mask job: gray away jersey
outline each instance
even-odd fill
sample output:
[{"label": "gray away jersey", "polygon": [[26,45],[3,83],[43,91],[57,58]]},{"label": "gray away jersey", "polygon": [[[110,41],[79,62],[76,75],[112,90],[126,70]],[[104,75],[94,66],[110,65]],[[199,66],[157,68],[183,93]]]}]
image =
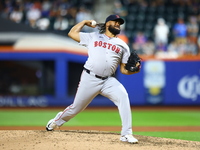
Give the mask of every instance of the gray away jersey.
[{"label": "gray away jersey", "polygon": [[90,70],[96,74],[100,76],[109,76],[115,73],[115,72],[117,68],[120,63],[127,63],[128,58],[130,55],[130,51],[128,46],[125,42],[120,39],[116,37],[109,37],[104,34],[99,34],[98,32],[86,33],[80,32],[80,45],[87,47],[88,51],[88,58],[84,66],[86,68]]}]

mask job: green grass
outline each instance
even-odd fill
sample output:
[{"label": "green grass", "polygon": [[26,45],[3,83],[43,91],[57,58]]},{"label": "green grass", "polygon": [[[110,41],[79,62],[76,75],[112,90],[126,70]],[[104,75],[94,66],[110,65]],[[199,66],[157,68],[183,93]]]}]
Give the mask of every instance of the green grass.
[{"label": "green grass", "polygon": [[[148,110],[144,111],[133,111],[132,117],[133,115],[132,123],[133,121],[133,127],[136,126],[200,126],[200,111],[157,111]],[[44,110],[40,111],[36,110],[28,110],[30,111],[22,110],[0,110],[0,126],[45,126],[48,121],[56,115],[59,110]],[[85,110],[77,115],[77,116],[64,125],[67,126],[121,126],[120,118],[117,110],[104,110],[106,111],[98,110]],[[188,140],[196,141],[200,141],[200,132],[135,132],[135,134],[148,136],[152,136],[170,138]]]},{"label": "green grass", "polygon": [[[133,111],[133,115],[132,113],[133,119],[133,126],[200,126],[200,111],[191,111],[187,112],[183,111],[169,111],[171,112],[165,111],[143,111],[145,112],[137,111]],[[43,126],[48,120],[52,118],[56,115],[58,111],[38,111],[34,110],[30,111],[20,110],[22,111],[0,111],[0,126]],[[120,118],[118,112],[116,111],[95,111],[85,110],[77,115],[77,116],[67,123],[68,126],[120,126],[121,124]]]},{"label": "green grass", "polygon": [[138,111],[140,112],[134,112],[133,115],[133,124],[136,126],[200,126],[200,111],[162,111],[148,111],[142,112]]}]

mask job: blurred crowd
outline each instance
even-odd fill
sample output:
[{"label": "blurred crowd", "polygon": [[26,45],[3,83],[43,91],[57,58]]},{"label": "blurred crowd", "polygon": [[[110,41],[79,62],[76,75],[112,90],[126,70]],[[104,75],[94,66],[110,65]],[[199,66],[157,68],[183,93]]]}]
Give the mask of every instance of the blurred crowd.
[{"label": "blurred crowd", "polygon": [[[138,54],[145,55],[153,55],[167,57],[176,57],[184,55],[199,55],[200,39],[199,29],[200,21],[200,4],[199,0],[115,0],[112,7],[112,13],[117,14],[124,18],[127,23],[125,24],[119,37],[123,39],[128,44],[129,44],[132,50],[136,50]],[[17,23],[25,23],[33,28],[37,28],[41,30],[54,31],[61,34],[66,34],[74,24],[85,19],[95,19],[94,14],[94,0],[24,0],[1,0],[0,5],[0,16],[11,20]],[[132,18],[136,7],[139,8],[138,14],[142,14],[146,10],[152,10],[146,13],[152,13],[154,10],[153,18],[149,17],[149,20],[157,19],[154,22],[152,27],[146,22],[139,24],[137,29],[134,29],[134,35],[128,28],[133,26],[145,17],[141,15],[137,16],[137,20],[130,22],[130,18]],[[172,19],[173,15],[169,13],[166,19],[166,12],[162,11],[166,8],[190,8],[186,17],[182,15],[177,16],[175,21]],[[85,31],[91,31],[91,28],[87,27],[86,26]],[[144,25],[150,28],[141,29]]]},{"label": "blurred crowd", "polygon": [[92,13],[94,1],[92,0],[55,0],[5,0],[1,0],[0,5],[0,15],[1,17],[9,19],[17,23],[23,23],[28,25],[32,27],[33,28],[37,28],[41,30],[48,30],[52,31],[53,30],[58,32],[63,33],[68,30],[77,22],[84,19],[89,19],[93,18]]},{"label": "blurred crowd", "polygon": [[[127,37],[126,39],[132,49],[138,51],[136,52],[142,55],[152,55],[165,58],[167,57],[171,58],[174,57],[174,58],[185,55],[198,55],[200,51],[200,34],[199,30],[200,24],[200,0],[116,0],[115,3],[114,13],[118,14],[126,19],[127,24],[124,33]],[[134,15],[137,17],[134,20]],[[136,26],[135,28],[131,26]],[[143,27],[146,26],[146,28]]]},{"label": "blurred crowd", "polygon": [[[170,29],[163,18],[158,18],[157,23],[154,27],[153,30],[153,36],[150,38],[146,37],[144,32],[140,31],[137,32],[132,41],[132,48],[142,55],[155,55],[157,56],[166,58],[167,57],[174,58],[185,55],[198,55],[199,51],[200,42],[199,31],[199,26],[197,22],[197,18],[194,16],[189,17],[189,22],[185,23],[183,19],[182,18],[178,18],[177,22],[173,25],[171,30]],[[170,42],[169,40],[169,35],[171,31],[172,33],[172,38]]]}]

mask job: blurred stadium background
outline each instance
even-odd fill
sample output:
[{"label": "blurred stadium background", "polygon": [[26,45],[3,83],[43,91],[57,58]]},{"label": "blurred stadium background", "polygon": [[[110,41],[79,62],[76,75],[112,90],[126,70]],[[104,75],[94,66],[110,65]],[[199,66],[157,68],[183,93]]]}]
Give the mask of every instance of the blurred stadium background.
[{"label": "blurred stadium background", "polygon": [[[131,50],[135,49],[143,60],[141,73],[129,76],[122,75],[118,69],[116,76],[119,80],[126,88],[129,94],[132,106],[177,106],[181,105],[188,106],[200,106],[200,57],[199,52],[200,38],[199,34],[200,16],[200,2],[197,0],[161,0],[102,0],[31,0],[0,0],[0,107],[41,107],[66,106],[72,103],[83,67],[84,62],[87,58],[87,53],[85,49],[67,37],[67,33],[74,24],[84,19],[93,19],[99,22],[104,22],[105,18],[110,14],[118,14],[126,20],[126,22],[119,37],[123,39],[129,45]],[[89,106],[114,106],[111,102],[102,96],[98,96]],[[97,30],[84,27],[83,32],[91,32]]]}]

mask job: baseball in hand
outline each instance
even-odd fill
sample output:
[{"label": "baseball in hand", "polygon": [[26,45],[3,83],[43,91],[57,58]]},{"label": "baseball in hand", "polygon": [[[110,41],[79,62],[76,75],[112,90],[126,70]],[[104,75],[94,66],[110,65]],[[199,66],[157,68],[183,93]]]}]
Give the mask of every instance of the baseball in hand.
[{"label": "baseball in hand", "polygon": [[92,20],[94,21],[91,21],[91,25],[94,26],[97,24],[96,21]]}]

